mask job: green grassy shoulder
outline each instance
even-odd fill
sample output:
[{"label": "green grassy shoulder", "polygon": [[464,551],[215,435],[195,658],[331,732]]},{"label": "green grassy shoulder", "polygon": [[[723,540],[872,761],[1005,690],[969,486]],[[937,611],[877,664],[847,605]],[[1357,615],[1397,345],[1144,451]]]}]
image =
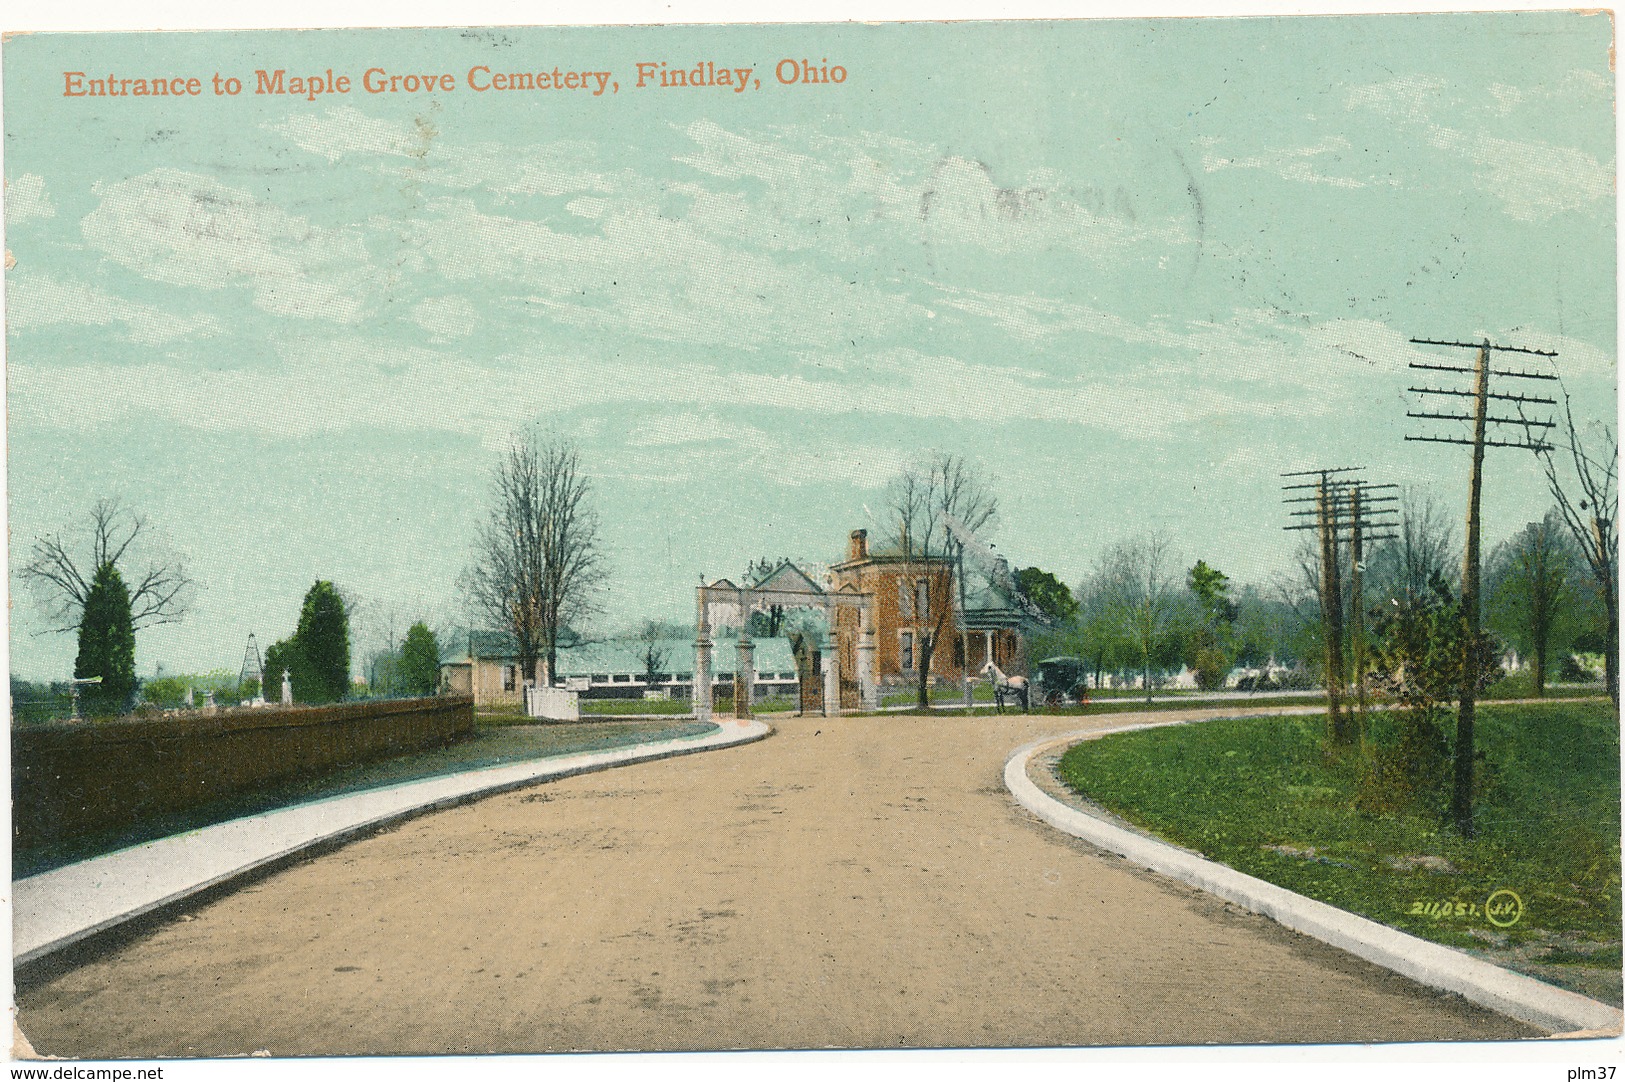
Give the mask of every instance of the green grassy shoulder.
[{"label": "green grassy shoulder", "polygon": [[[1241,698],[1215,699],[1198,695],[1173,701],[1161,700],[1145,703],[1142,691],[1139,698],[1110,698],[1099,700],[1092,698],[1088,705],[1036,706],[1024,710],[1017,704],[1007,705],[1002,711],[991,705],[979,705],[968,711],[962,709],[934,709],[931,714],[946,717],[989,717],[1016,714],[1061,717],[1093,716],[1104,714],[1155,712],[1174,710],[1214,708],[1233,708],[1239,711],[1253,707],[1302,706],[1324,706],[1325,699],[1320,693],[1252,699]],[[897,716],[897,711],[866,712],[863,716],[879,717]]]},{"label": "green grassy shoulder", "polygon": [[[1137,826],[1257,877],[1436,942],[1505,953],[1505,963],[1530,962],[1548,979],[1565,964],[1620,969],[1621,914],[1619,720],[1609,703],[1557,703],[1484,706],[1478,714],[1478,744],[1484,755],[1477,836],[1466,840],[1444,825],[1442,810],[1380,816],[1356,811],[1354,798],[1360,782],[1357,761],[1327,762],[1321,752],[1323,717],[1229,719],[1120,734],[1080,743],[1063,755],[1057,772],[1069,787]],[[1498,891],[1512,891],[1523,907],[1515,922],[1503,911],[1494,923],[1485,914],[1486,901]]]}]

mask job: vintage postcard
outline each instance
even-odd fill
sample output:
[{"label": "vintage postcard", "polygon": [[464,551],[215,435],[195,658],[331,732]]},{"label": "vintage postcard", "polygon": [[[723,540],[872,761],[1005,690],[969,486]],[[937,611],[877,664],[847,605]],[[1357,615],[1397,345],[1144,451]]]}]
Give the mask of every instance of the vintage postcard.
[{"label": "vintage postcard", "polygon": [[1611,1079],[1621,1022],[1615,37],[1609,12],[1534,11],[1301,17],[11,34],[2,45],[15,1059],[138,1060],[745,1050],[1047,1049],[1441,1044],[1498,1075],[1529,1048]]}]

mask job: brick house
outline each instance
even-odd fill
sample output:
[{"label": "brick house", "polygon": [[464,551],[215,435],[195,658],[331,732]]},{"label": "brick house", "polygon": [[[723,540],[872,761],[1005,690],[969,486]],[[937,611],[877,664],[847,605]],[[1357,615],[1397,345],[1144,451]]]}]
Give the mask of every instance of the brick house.
[{"label": "brick house", "polygon": [[[1025,650],[1020,628],[1022,613],[1018,605],[990,583],[971,582],[967,592],[964,621],[958,619],[953,568],[949,560],[940,556],[906,556],[895,548],[870,550],[866,530],[852,530],[846,560],[831,566],[832,589],[848,587],[875,597],[877,681],[894,684],[917,680],[923,641],[935,633],[937,645],[931,658],[930,673],[938,681],[961,681],[966,667],[963,631],[969,631],[970,675],[977,676],[990,657],[1006,672],[1025,672]],[[842,672],[856,672],[852,646],[846,646],[840,659]],[[856,632],[858,613],[844,610],[838,618],[848,630]],[[856,634],[843,636],[843,643],[856,642]]]}]

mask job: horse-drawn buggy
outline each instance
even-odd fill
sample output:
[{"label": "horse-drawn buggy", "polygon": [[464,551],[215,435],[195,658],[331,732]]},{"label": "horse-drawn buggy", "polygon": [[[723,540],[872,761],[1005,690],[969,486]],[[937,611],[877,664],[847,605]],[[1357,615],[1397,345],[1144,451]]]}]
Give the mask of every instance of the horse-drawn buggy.
[{"label": "horse-drawn buggy", "polygon": [[1087,673],[1084,662],[1077,657],[1059,656],[1037,661],[1037,674],[1032,691],[1032,701],[1038,705],[1060,706],[1070,704],[1086,705],[1088,698]]},{"label": "horse-drawn buggy", "polygon": [[1071,703],[1086,705],[1088,700],[1085,666],[1081,659],[1073,657],[1054,657],[1037,662],[1037,675],[1031,680],[1021,675],[1007,675],[989,660],[982,672],[990,676],[993,686],[996,704],[1001,713],[1007,702],[1018,703],[1024,710],[1036,706],[1061,706]]}]

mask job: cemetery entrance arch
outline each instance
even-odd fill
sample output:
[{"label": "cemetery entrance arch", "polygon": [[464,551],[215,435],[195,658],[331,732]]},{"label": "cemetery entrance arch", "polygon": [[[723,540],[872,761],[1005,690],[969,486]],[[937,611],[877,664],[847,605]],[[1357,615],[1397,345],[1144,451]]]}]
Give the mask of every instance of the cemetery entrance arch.
[{"label": "cemetery entrance arch", "polygon": [[[735,717],[751,717],[755,684],[754,645],[747,630],[750,613],[769,606],[802,607],[822,610],[826,617],[828,641],[821,647],[823,715],[836,717],[842,710],[840,690],[843,682],[857,682],[859,706],[867,711],[879,708],[875,666],[875,608],[873,596],[848,586],[836,591],[826,591],[788,560],[755,586],[741,587],[724,578],[696,588],[696,634],[693,681],[693,702],[697,720],[709,721],[712,714],[713,609],[726,609],[735,612],[740,626],[734,681]],[[841,627],[836,614],[845,607],[859,612],[858,630]],[[840,657],[856,657],[856,674],[842,674]],[[843,650],[845,639],[856,636],[855,649]]]}]

